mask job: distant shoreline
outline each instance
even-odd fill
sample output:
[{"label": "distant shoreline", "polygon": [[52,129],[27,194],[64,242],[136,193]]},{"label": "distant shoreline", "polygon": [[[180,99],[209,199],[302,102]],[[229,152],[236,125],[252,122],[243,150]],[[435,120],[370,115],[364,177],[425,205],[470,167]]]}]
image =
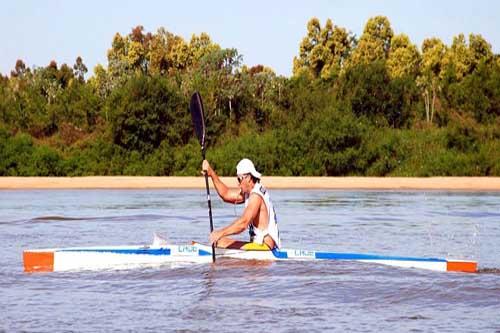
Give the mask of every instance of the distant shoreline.
[{"label": "distant shoreline", "polygon": [[[276,177],[270,176],[262,178],[262,182],[270,189],[328,189],[351,190],[438,190],[461,191],[500,191],[500,177],[430,177],[426,178],[400,177]],[[0,177],[0,190],[13,189],[187,189],[204,188],[205,184],[202,177],[153,177],[131,176],[92,176],[88,177]],[[230,187],[237,187],[236,177],[222,177],[223,181]]]}]

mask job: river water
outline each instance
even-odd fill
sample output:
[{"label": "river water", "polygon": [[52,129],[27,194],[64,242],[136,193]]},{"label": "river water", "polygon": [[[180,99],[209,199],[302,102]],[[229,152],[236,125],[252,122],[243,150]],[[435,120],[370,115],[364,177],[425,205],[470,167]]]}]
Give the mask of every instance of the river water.
[{"label": "river water", "polygon": [[[310,332],[336,331],[371,332],[500,332],[500,193],[471,193],[467,192],[271,190],[278,216],[283,247],[344,252],[366,252],[392,255],[446,257],[478,260],[480,270],[478,274],[446,273],[351,262],[261,262],[226,259],[215,263],[152,267],[117,270],[52,273],[23,273],[22,249],[102,245],[150,244],[154,232],[162,233],[171,243],[190,243],[192,239],[206,242],[209,228],[204,190],[25,190],[0,192],[0,331],[55,332],[231,332],[235,331]],[[241,207],[227,204],[213,198],[213,211],[216,228],[229,223],[241,213]]]}]

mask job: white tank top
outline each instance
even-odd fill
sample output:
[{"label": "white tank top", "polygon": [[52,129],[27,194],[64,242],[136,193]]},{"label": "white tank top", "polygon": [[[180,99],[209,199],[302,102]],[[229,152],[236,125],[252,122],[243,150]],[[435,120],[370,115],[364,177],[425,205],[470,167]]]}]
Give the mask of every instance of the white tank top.
[{"label": "white tank top", "polygon": [[[281,248],[281,244],[278,227],[276,214],[268,192],[266,188],[260,183],[256,183],[250,194],[255,193],[263,199],[266,206],[269,218],[268,227],[264,230],[260,229],[253,225],[253,220],[249,227],[251,236],[253,232],[253,238],[251,241],[255,243],[262,244],[265,236],[269,235],[274,241],[277,248]],[[245,195],[245,208],[248,204],[249,195]]]}]

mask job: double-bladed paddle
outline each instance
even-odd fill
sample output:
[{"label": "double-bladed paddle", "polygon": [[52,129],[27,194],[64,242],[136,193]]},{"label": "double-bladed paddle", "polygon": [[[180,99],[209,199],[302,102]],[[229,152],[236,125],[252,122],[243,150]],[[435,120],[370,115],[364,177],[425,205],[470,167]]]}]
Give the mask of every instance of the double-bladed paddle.
[{"label": "double-bladed paddle", "polygon": [[[195,92],[191,97],[190,106],[190,111],[192,118],[193,123],[198,140],[201,146],[202,159],[205,160],[206,142],[206,130],[204,116],[204,111],[201,97],[199,93]],[[205,171],[205,181],[207,196],[208,207],[210,223],[210,231],[213,232],[213,224],[211,204],[210,194],[209,187],[208,179],[208,175]],[[215,263],[215,244],[212,244],[212,259]]]}]

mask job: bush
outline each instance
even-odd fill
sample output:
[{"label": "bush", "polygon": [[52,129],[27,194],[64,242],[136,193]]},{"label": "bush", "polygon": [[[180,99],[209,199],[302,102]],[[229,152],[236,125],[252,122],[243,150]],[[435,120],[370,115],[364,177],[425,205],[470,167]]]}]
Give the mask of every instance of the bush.
[{"label": "bush", "polygon": [[29,171],[29,164],[34,150],[32,138],[26,134],[19,134],[13,137],[7,135],[5,131],[1,131],[3,132],[0,137],[0,176],[30,176]]},{"label": "bush", "polygon": [[[173,156],[174,165],[172,174],[176,176],[195,176],[200,174],[202,159],[200,146],[197,141],[193,139],[190,143],[185,146],[181,147],[176,147],[174,151]],[[207,158],[211,159],[210,158],[211,150],[214,148],[212,148],[207,151]]]},{"label": "bush", "polygon": [[331,175],[344,175],[362,172],[363,165],[361,161],[362,151],[362,144],[367,131],[366,123],[348,114],[342,114],[333,107],[310,115],[301,127],[295,129],[287,128],[279,129],[263,133],[251,132],[232,140],[227,141],[214,149],[209,156],[218,172],[225,175],[234,175],[237,162],[242,158],[247,157],[253,160],[259,170],[268,175],[308,175],[312,176]]},{"label": "bush", "polygon": [[368,163],[366,173],[369,176],[385,176],[397,171],[401,166],[406,156],[407,148],[400,131],[391,130],[387,130],[377,133],[373,133],[373,135],[367,143],[367,153],[366,155]]},{"label": "bush", "polygon": [[449,149],[455,149],[461,152],[477,152],[479,148],[480,140],[480,136],[478,131],[475,125],[471,122],[463,122],[459,123],[455,122],[450,124],[446,130],[446,147]]},{"label": "bush", "polygon": [[25,176],[65,176],[64,172],[62,160],[61,156],[57,152],[51,148],[46,146],[37,146],[34,150],[29,163],[25,168],[21,168],[21,174]]},{"label": "bush", "polygon": [[5,131],[0,131],[0,176],[59,176],[64,175],[64,171],[63,167],[62,158],[59,153],[50,147],[42,145],[35,146],[31,137],[26,134],[19,134],[15,136],[8,136]]},{"label": "bush", "polygon": [[187,110],[187,101],[180,95],[177,87],[165,78],[160,76],[150,77],[141,75],[132,77],[122,88],[115,90],[108,102],[107,109],[109,109],[111,129],[114,143],[128,150],[135,150],[145,153],[150,153],[160,146],[161,142],[165,140],[171,145],[179,145],[187,143],[192,134],[192,130],[190,116]]},{"label": "bush", "polygon": [[122,175],[127,165],[126,151],[121,147],[105,141],[102,139],[98,139],[91,142],[87,142],[86,145],[79,147],[75,147],[69,152],[69,156],[65,163],[64,167],[68,176],[80,176],[101,175],[105,176],[114,175]]},{"label": "bush", "polygon": [[492,63],[482,62],[472,74],[466,76],[462,81],[451,83],[446,91],[446,96],[450,108],[458,110],[466,117],[472,117],[480,123],[486,124],[492,121],[500,115],[500,67],[493,62]]}]

